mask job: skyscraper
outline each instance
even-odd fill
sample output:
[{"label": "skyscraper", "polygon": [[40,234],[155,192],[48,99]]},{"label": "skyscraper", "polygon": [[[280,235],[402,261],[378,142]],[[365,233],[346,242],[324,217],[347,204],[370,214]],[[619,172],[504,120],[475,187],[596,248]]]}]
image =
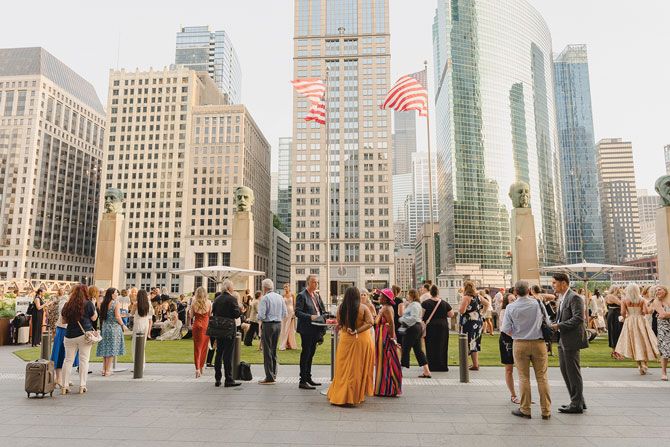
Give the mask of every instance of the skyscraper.
[{"label": "skyscraper", "polygon": [[623,141],[619,138],[601,139],[597,144],[597,168],[599,176],[599,186],[604,236],[607,262],[617,264],[639,257],[641,244],[640,225],[632,148],[632,143]]},{"label": "skyscraper", "polygon": [[0,279],[40,279],[70,281],[89,281],[93,275],[99,209],[101,205],[100,181],[105,125],[105,111],[92,85],[66,65],[42,48],[24,48],[0,49]]},{"label": "skyscraper", "polygon": [[255,191],[255,202],[253,206],[255,241],[254,265],[257,270],[268,271],[271,224],[270,205],[270,146],[244,105],[228,105],[225,97],[207,74],[181,67],[172,70],[127,72],[123,70],[110,72],[108,103],[110,128],[105,141],[106,187],[115,187],[126,192],[125,212],[126,232],[123,272],[126,283],[117,286],[133,286],[147,288],[155,285],[168,288],[174,293],[188,291],[205,284],[210,292],[215,292],[215,283],[203,284],[202,278],[171,276],[168,271],[217,265],[230,265],[231,235],[233,212],[233,196],[236,186],[245,185]]},{"label": "skyscraper", "polygon": [[278,147],[278,196],[277,215],[283,226],[283,233],[290,238],[291,232],[291,198],[292,192],[291,183],[291,146],[292,142],[290,137],[280,137]]},{"label": "skyscraper", "polygon": [[219,88],[221,92],[227,95],[231,104],[241,104],[241,67],[235,49],[229,36],[225,31],[211,31],[210,26],[190,26],[184,27],[177,33],[176,42],[175,64],[182,65],[196,71],[207,72]]},{"label": "skyscraper", "polygon": [[656,215],[656,211],[661,205],[661,198],[655,193],[649,194],[646,189],[637,189],[639,219],[641,224],[651,223],[655,223]]},{"label": "skyscraper", "polygon": [[539,261],[543,265],[558,263],[564,260],[560,183],[555,127],[551,33],[541,15],[524,0],[439,0],[433,28],[434,58],[434,76],[436,88],[436,137],[440,218],[441,264],[446,270],[478,275],[486,281],[502,281],[510,266],[506,254],[510,247],[509,217],[512,205],[508,193],[510,185],[518,180],[528,183],[531,189],[531,205],[535,219]]},{"label": "skyscraper", "polygon": [[[304,98],[295,93],[293,105],[293,148],[291,160],[292,184],[292,282],[299,289],[308,274],[318,274],[321,280],[321,290],[336,293],[351,285],[380,287],[390,285],[394,276],[391,177],[391,117],[389,111],[378,109],[387,92],[390,78],[390,42],[387,0],[295,0],[294,78],[319,77],[327,82],[327,117],[330,133],[327,146],[325,126],[303,121],[309,106]],[[330,273],[326,275],[326,229],[330,228]],[[330,201],[330,216],[325,212]],[[331,281],[330,286],[325,284],[327,276]]]},{"label": "skyscraper", "polygon": [[586,45],[569,45],[555,58],[554,67],[557,126],[557,131],[560,150],[563,209],[567,262],[572,263],[586,261],[600,263],[604,263],[604,245],[597,179],[596,154],[593,125],[587,52]]},{"label": "skyscraper", "polygon": [[412,154],[416,152],[416,111],[403,112],[393,111],[394,122],[393,143],[393,175],[403,174],[411,171]]},{"label": "skyscraper", "polygon": [[[430,214],[430,201],[428,171],[428,156],[427,152],[415,152],[412,156],[411,170],[412,180],[412,193],[406,197],[403,214],[407,222],[407,241],[413,245],[420,229],[423,224],[431,221]],[[437,183],[435,170],[432,171],[433,177],[433,223],[438,220],[438,200],[436,189]],[[436,224],[435,230],[437,233],[438,229]],[[433,166],[435,166],[435,160],[433,160]]]}]

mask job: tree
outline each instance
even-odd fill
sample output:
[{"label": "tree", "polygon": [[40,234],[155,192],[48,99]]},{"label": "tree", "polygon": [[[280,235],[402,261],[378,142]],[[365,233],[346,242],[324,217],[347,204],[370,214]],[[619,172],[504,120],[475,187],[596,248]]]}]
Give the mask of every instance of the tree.
[{"label": "tree", "polygon": [[282,232],[284,231],[284,226],[283,224],[276,214],[273,213],[273,227]]}]

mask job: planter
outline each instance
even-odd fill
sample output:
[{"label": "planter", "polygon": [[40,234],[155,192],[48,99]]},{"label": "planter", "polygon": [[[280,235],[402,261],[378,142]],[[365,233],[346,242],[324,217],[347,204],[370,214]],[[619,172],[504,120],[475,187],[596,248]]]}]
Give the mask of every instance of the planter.
[{"label": "planter", "polygon": [[10,318],[0,318],[0,346],[9,345],[11,340],[10,335]]}]

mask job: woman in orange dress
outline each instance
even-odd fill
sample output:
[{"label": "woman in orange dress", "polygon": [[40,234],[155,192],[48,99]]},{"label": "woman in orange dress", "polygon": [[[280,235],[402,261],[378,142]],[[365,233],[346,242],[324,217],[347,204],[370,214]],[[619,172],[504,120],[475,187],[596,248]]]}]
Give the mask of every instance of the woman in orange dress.
[{"label": "woman in orange dress", "polygon": [[195,293],[194,300],[189,311],[189,321],[193,321],[192,328],[192,336],[194,344],[194,355],[195,375],[197,379],[202,375],[208,349],[209,338],[206,334],[209,318],[211,311],[211,304],[206,291],[203,287],[199,287]]},{"label": "woman in orange dress", "polygon": [[373,319],[368,307],[361,303],[359,289],[351,287],[346,290],[343,302],[338,309],[337,316],[339,335],[335,367],[335,376],[327,394],[330,403],[334,405],[356,405],[362,403],[367,396],[373,396],[373,358],[374,354],[370,340],[369,331],[373,324]]}]

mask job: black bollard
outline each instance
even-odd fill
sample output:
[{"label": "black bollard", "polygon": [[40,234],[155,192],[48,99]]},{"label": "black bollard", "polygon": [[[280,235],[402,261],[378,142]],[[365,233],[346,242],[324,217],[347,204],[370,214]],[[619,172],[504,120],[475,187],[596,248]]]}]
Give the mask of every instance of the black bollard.
[{"label": "black bollard", "polygon": [[51,348],[51,335],[48,331],[42,334],[41,339],[41,351],[40,358],[46,360],[50,360]]},{"label": "black bollard", "polygon": [[135,340],[134,360],[133,377],[135,379],[141,379],[143,375],[145,348],[146,334],[139,332],[141,333],[134,334]]},{"label": "black bollard", "polygon": [[330,376],[331,382],[332,382],[334,378],[335,370],[336,348],[338,333],[336,328],[332,328],[334,329],[331,332],[331,368],[331,378]]},{"label": "black bollard", "polygon": [[459,359],[460,381],[462,383],[469,383],[468,357],[468,341],[467,334],[459,334]]},{"label": "black bollard", "polygon": [[240,379],[239,371],[239,367],[241,355],[241,346],[242,338],[240,333],[238,332],[235,337],[233,349],[233,377],[236,381]]}]

